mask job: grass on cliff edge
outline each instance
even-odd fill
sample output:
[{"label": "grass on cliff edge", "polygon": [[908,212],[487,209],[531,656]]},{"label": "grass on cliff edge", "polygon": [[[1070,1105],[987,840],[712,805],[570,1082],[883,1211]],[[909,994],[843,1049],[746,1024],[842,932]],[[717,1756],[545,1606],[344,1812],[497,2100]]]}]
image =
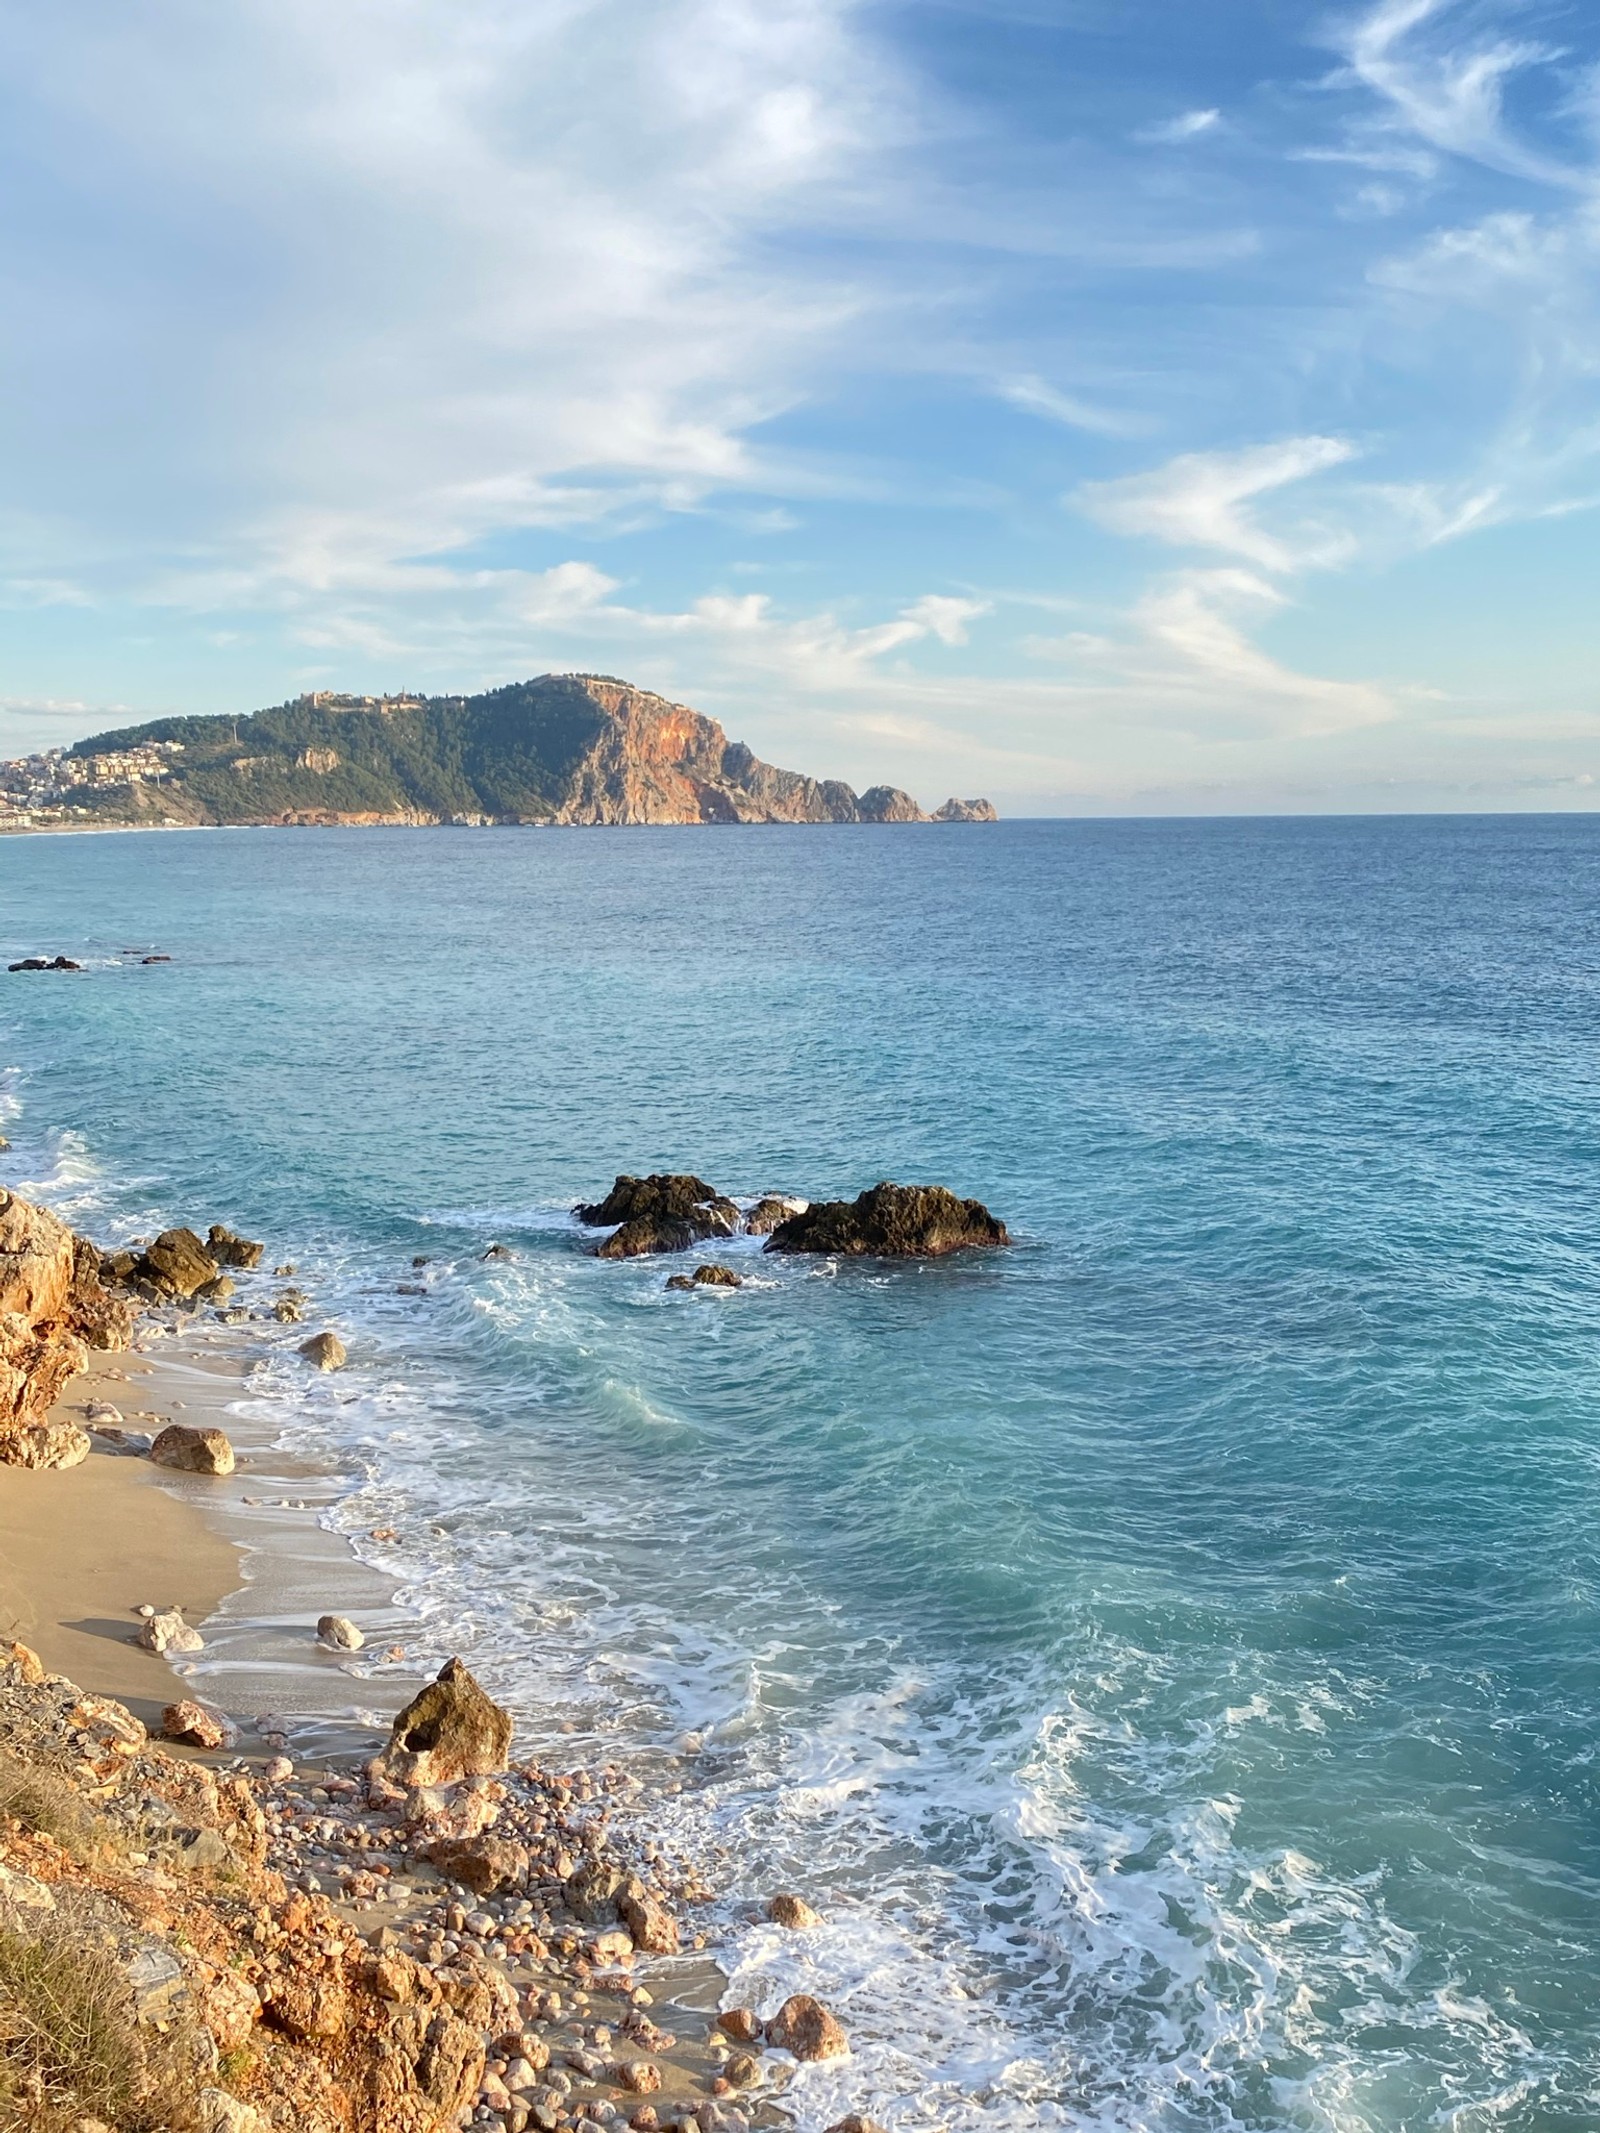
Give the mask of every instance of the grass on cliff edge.
[{"label": "grass on cliff edge", "polygon": [[49,1837],[80,1862],[94,1849],[101,1833],[74,1786],[65,1777],[46,1764],[26,1761],[0,1750],[0,1819],[12,1819],[30,1833]]},{"label": "grass on cliff edge", "polygon": [[133,2018],[127,1981],[112,1953],[57,1929],[37,1938],[0,1927],[0,2126],[35,2133],[63,2133],[84,2116],[104,2120],[118,2133],[199,2133],[193,2080],[183,2077],[179,2042],[142,2033]]}]

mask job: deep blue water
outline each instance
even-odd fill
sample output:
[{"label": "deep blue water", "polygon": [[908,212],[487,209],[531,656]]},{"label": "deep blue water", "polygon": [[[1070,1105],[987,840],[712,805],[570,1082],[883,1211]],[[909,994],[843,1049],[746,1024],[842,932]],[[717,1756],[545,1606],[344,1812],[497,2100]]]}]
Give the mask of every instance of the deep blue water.
[{"label": "deep blue water", "polygon": [[[0,840],[0,946],[82,956],[85,975],[0,978],[13,1152],[2,1171],[112,1235],[170,1219],[225,1219],[269,1239],[351,1341],[352,1370],[310,1386],[287,1352],[268,1375],[288,1427],[366,1475],[342,1522],[402,1528],[392,1562],[435,1647],[460,1646],[528,1716],[677,1769],[673,1838],[724,1863],[724,1959],[755,1998],[801,1978],[842,2007],[857,2054],[797,2092],[808,2124],[867,2107],[897,2126],[1577,2132],[1600,2121],[1600,821],[1481,819],[1009,825],[984,830],[225,832]],[[947,1182],[1004,1215],[1012,1250],[929,1266],[816,1266],[730,1253],[754,1279],[735,1294],[667,1296],[662,1263],[599,1264],[564,1211],[624,1169],[692,1167],[728,1192],[852,1193],[880,1177]],[[732,1900],[784,1881],[825,1899],[829,1926],[804,1942],[736,1923]],[[118,958],[136,944],[176,957],[151,969]]]}]

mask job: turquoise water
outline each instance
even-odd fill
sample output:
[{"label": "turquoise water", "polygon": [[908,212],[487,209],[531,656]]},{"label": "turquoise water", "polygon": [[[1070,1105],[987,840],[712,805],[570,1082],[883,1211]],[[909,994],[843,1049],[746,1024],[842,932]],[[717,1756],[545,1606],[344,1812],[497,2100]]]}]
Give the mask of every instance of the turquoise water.
[{"label": "turquoise water", "polygon": [[[0,841],[0,946],[82,957],[85,975],[2,980],[8,1169],[111,1235],[169,1219],[232,1220],[299,1264],[353,1366],[311,1386],[287,1356],[267,1374],[288,1430],[360,1468],[346,1527],[398,1526],[391,1563],[434,1648],[460,1647],[531,1720],[677,1771],[669,1834],[716,1864],[721,1948],[742,1994],[803,1982],[841,2006],[857,2052],[797,2091],[803,2124],[868,2107],[903,2128],[1592,2130],[1600,2108],[1600,823],[1529,819],[1005,825],[993,830],[217,832]],[[564,1210],[624,1168],[693,1167],[728,1192],[852,1193],[881,1176],[945,1181],[1004,1215],[1009,1252],[924,1267],[817,1266],[743,1256],[751,1284],[713,1297],[666,1296],[663,1265],[594,1262]],[[801,1941],[746,1922],[738,1902],[784,1881],[825,1898],[828,1926]],[[173,953],[170,967],[119,964],[132,945]]]}]

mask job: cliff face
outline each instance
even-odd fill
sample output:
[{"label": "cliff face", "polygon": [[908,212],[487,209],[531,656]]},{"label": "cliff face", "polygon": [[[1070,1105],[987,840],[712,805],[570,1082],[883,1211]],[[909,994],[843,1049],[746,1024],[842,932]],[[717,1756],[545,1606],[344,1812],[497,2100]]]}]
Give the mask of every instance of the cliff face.
[{"label": "cliff face", "polygon": [[113,1349],[128,1346],[133,1318],[127,1304],[108,1293],[99,1280],[99,1255],[86,1239],[78,1238],[50,1212],[0,1188],[0,1464],[33,1467],[59,1467],[77,1464],[89,1453],[89,1439],[76,1425],[51,1420],[48,1412],[68,1380],[86,1366],[86,1348]]},{"label": "cliff face", "polygon": [[[951,800],[932,817],[896,787],[876,787],[859,796],[843,782],[816,779],[764,763],[713,719],[616,679],[552,674],[473,698],[353,699],[314,695],[246,718],[188,718],[157,722],[80,742],[71,754],[86,776],[74,789],[84,810],[110,819],[172,822],[418,824],[452,821],[573,824],[828,823],[994,820],[990,803]],[[160,745],[160,776],[119,780],[99,769]]]}]

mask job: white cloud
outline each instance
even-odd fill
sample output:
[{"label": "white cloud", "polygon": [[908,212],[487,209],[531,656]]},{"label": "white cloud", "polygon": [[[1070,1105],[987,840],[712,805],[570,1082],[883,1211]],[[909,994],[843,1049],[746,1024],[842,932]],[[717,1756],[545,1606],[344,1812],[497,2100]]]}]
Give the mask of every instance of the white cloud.
[{"label": "white cloud", "polygon": [[1142,418],[1103,408],[1072,394],[1064,393],[1036,376],[1022,376],[1003,381],[998,388],[1001,397],[1021,410],[1098,436],[1123,437],[1139,435],[1148,425]]},{"label": "white cloud", "polygon": [[1504,100],[1507,81],[1516,73],[1561,56],[1553,48],[1526,40],[1502,38],[1456,44],[1436,37],[1430,42],[1418,33],[1445,25],[1458,13],[1457,0],[1382,0],[1349,27],[1341,46],[1356,77],[1384,101],[1397,121],[1435,148],[1511,175],[1562,185],[1585,187],[1587,175],[1520,142],[1505,124]]},{"label": "white cloud", "polygon": [[[10,90],[49,143],[41,153],[93,207],[114,272],[87,275],[78,245],[0,238],[13,329],[3,352],[12,402],[32,410],[8,457],[8,504],[15,513],[58,511],[65,463],[83,518],[54,524],[53,576],[91,550],[98,570],[167,548],[174,574],[233,588],[329,587],[384,562],[455,550],[507,530],[694,506],[718,488],[759,484],[752,428],[804,396],[815,368],[880,298],[839,269],[779,255],[769,238],[868,177],[898,136],[905,96],[889,58],[860,29],[858,0],[351,0],[331,10],[318,0],[150,0],[135,19],[107,0],[52,18],[2,1]],[[76,430],[87,399],[117,431],[115,453],[80,455]]]},{"label": "white cloud", "polygon": [[1249,638],[1241,624],[1241,616],[1270,613],[1285,604],[1278,590],[1248,572],[1226,569],[1186,573],[1145,595],[1134,616],[1151,645],[1170,655],[1168,690],[1193,696],[1197,709],[1214,709],[1223,720],[1241,715],[1305,737],[1321,737],[1390,720],[1397,706],[1389,694],[1372,682],[1332,680],[1300,673],[1275,660]]},{"label": "white cloud", "polygon": [[1292,437],[1230,453],[1186,453],[1149,472],[1082,486],[1071,499],[1100,525],[1120,534],[1151,537],[1173,545],[1209,548],[1240,556],[1272,571],[1286,571],[1339,561],[1349,552],[1348,536],[1321,528],[1300,528],[1289,534],[1276,534],[1260,526],[1244,507],[1254,499],[1345,462],[1353,456],[1354,446],[1333,436]]},{"label": "white cloud", "polygon": [[1216,129],[1221,122],[1221,111],[1216,108],[1195,109],[1140,130],[1134,137],[1139,142],[1152,145],[1182,145]]}]

